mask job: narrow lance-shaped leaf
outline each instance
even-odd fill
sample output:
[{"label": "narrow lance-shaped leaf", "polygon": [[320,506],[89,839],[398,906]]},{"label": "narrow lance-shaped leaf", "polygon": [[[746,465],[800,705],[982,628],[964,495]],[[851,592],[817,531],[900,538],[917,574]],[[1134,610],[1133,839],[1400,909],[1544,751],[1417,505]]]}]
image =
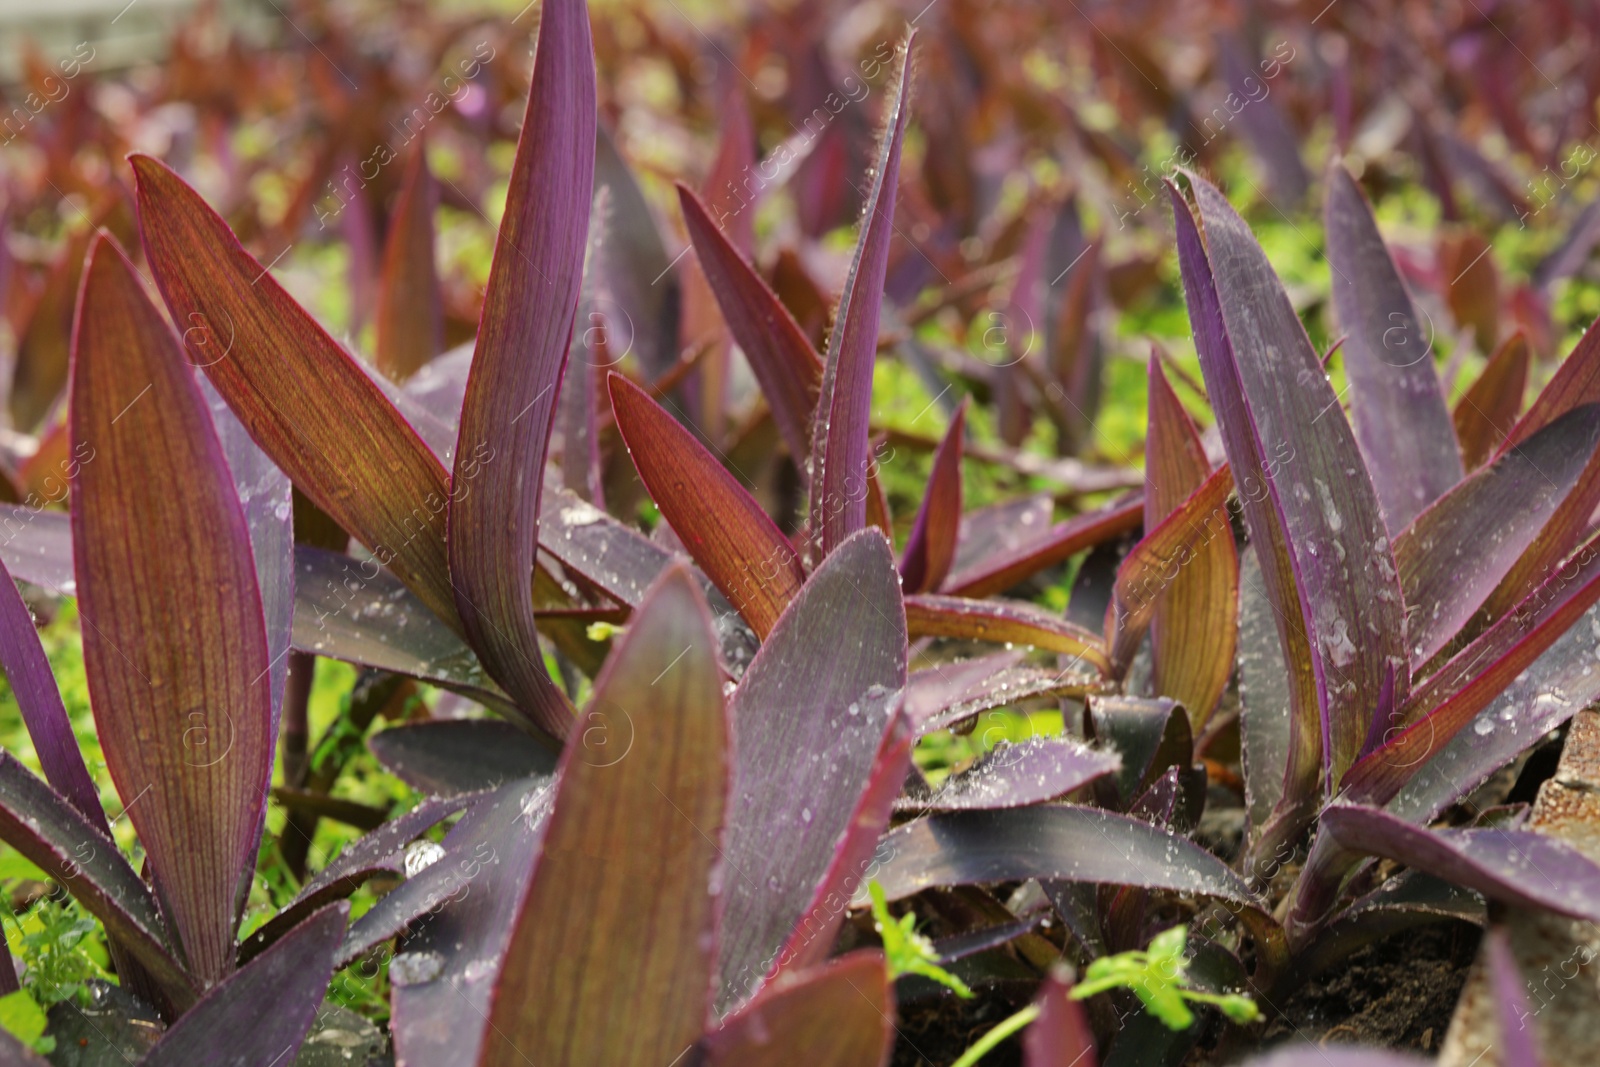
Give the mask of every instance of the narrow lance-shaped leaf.
[{"label": "narrow lance-shaped leaf", "polygon": [[796,551],[762,508],[709,451],[641,389],[613,371],[608,380],[618,428],[645,485],[660,510],[691,555],[761,638],[765,638],[806,579]]},{"label": "narrow lance-shaped leaf", "polygon": [[1038,537],[974,562],[950,575],[944,585],[944,593],[969,597],[981,597],[1003,592],[1039,571],[1062,562],[1082,551],[1140,528],[1144,512],[1142,500],[1135,497],[1055,524]]},{"label": "narrow lance-shaped leaf", "polygon": [[783,975],[727,1019],[702,1042],[707,1067],[746,1067],[755,1063],[771,1067],[879,1067],[887,1061],[894,1043],[893,1004],[886,962],[878,951],[859,951],[809,970]]},{"label": "narrow lance-shaped leaf", "polygon": [[1529,547],[1582,474],[1600,438],[1600,405],[1583,405],[1565,413],[1512,450],[1506,451],[1441,497],[1394,540],[1394,552],[1407,607],[1409,655],[1414,668],[1431,660],[1463,626]]},{"label": "narrow lance-shaped leaf", "polygon": [[552,0],[542,7],[533,78],[479,326],[478,340],[464,402],[451,487],[448,542],[451,580],[465,632],[489,671],[545,731],[562,737],[571,724],[571,711],[544,666],[535,624],[531,582],[536,552],[544,466],[558,390],[567,358],[581,283],[594,165],[592,147],[596,133],[594,64],[586,5],[580,0]]},{"label": "narrow lance-shaped leaf", "polygon": [[[1230,674],[1237,640],[1239,575],[1238,552],[1230,530],[1225,529],[1200,544],[1155,605],[1151,621],[1154,691],[1177,700],[1188,709],[1197,733],[1218,702]],[[1197,430],[1169,384],[1154,353],[1147,369],[1150,384],[1145,487],[1145,530],[1153,531],[1205,482],[1211,471]]]},{"label": "narrow lance-shaped leaf", "polygon": [[434,216],[438,195],[426,158],[426,140],[420,137],[414,143],[401,180],[401,188],[393,208],[377,294],[375,322],[375,360],[377,368],[393,380],[403,382],[443,350],[443,308],[435,262]]},{"label": "narrow lance-shaped leaf", "polygon": [[82,616],[85,670],[105,760],[148,856],[150,867],[194,971],[208,982],[232,970],[236,891],[242,870],[251,865],[271,767],[271,693],[264,621],[246,522],[206,406],[177,340],[145,296],[132,265],[103,237],[90,252],[75,334],[71,399],[72,439],[93,444],[97,459],[80,467],[73,481],[73,542]]},{"label": "narrow lance-shaped leaf", "polygon": [[87,770],[31,614],[5,566],[0,563],[0,664],[22,715],[41,766],[50,784],[76,807],[90,824],[110,835],[96,787]]},{"label": "narrow lance-shaped leaf", "polygon": [[1528,984],[1523,977],[1506,928],[1502,926],[1491,929],[1485,939],[1485,957],[1495,1004],[1495,1016],[1500,1034],[1501,1061],[1507,1067],[1544,1067],[1544,1061],[1539,1052],[1539,1042],[1535,1039],[1532,1021],[1538,1015],[1527,997]]},{"label": "narrow lance-shaped leaf", "polygon": [[680,183],[677,189],[684,219],[700,265],[730,332],[747,358],[786,446],[802,468],[810,454],[811,422],[823,373],[822,361],[789,311],[715,223],[699,197]]},{"label": "narrow lance-shaped leaf", "polygon": [[935,455],[928,485],[903,553],[900,566],[907,593],[936,592],[948,574],[954,559],[962,509],[962,477],[961,466],[967,402],[965,396],[951,421]]},{"label": "narrow lance-shaped leaf", "polygon": [[[480,1065],[503,1065],[659,1067],[676,1059],[701,1034],[717,953],[714,885],[722,878],[720,842],[729,783],[729,732],[716,657],[716,640],[706,605],[685,568],[673,567],[648,595],[597,680],[588,715],[605,717],[608,730],[626,730],[633,740],[631,752],[587,745],[588,731],[577,732],[563,754],[554,806],[515,924],[493,997]],[[556,915],[583,916],[583,922],[551,922]]]},{"label": "narrow lance-shaped leaf", "polygon": [[1070,998],[1071,983],[1053,970],[1041,985],[1036,1001],[1040,1011],[1038,1019],[1028,1027],[1022,1038],[1026,1067],[1096,1067],[1097,1063],[1094,1035],[1082,1003]]},{"label": "narrow lance-shaped leaf", "polygon": [[1334,308],[1346,338],[1342,350],[1350,386],[1355,435],[1365,457],[1388,529],[1398,534],[1420,511],[1461,479],[1464,470],[1433,360],[1431,332],[1423,324],[1384,245],[1367,201],[1343,165],[1335,165],[1328,171],[1325,216]]},{"label": "narrow lance-shaped leaf", "polygon": [[1336,803],[1322,813],[1320,825],[1340,846],[1355,852],[1381,856],[1480,892],[1487,897],[1514,906],[1541,908],[1592,922],[1600,921],[1600,867],[1567,842],[1538,831],[1495,827],[1452,830],[1430,830],[1378,809]]},{"label": "narrow lance-shaped leaf", "polygon": [[817,557],[825,556],[867,523],[866,481],[869,473],[869,419],[879,320],[893,224],[901,147],[909,114],[912,34],[899,49],[900,69],[892,79],[896,86],[888,101],[884,121],[885,132],[875,162],[859,239],[830,337],[812,434],[810,523]]},{"label": "narrow lance-shaped leaf", "polygon": [[183,358],[203,370],[264,451],[316,505],[370,549],[453,628],[459,626],[445,555],[443,514],[449,494],[443,467],[369,376],[240,244],[225,222],[175,173],[149,156],[130,156],[137,181],[140,224],[146,257],[174,321],[183,328]]},{"label": "narrow lance-shaped leaf", "polygon": [[607,232],[609,209],[609,189],[602,188],[593,197],[578,316],[558,398],[558,419],[562,437],[561,474],[564,485],[587,502],[603,505],[604,492],[597,415],[601,367],[622,357],[611,350],[607,316],[601,291],[601,263]]},{"label": "narrow lance-shaped leaf", "polygon": [[647,201],[611,136],[602,124],[595,127],[593,188],[607,187],[612,208],[609,239],[603,258],[607,291],[631,325],[630,340],[633,352],[648,380],[653,382],[672,369],[678,351],[681,286]]},{"label": "narrow lance-shaped leaf", "polygon": [[1284,795],[1286,773],[1290,768],[1289,759],[1292,724],[1290,678],[1271,603],[1267,598],[1253,545],[1241,555],[1241,568],[1238,664],[1241,750],[1250,839],[1256,840]]},{"label": "narrow lance-shaped leaf", "polygon": [[729,705],[736,736],[733,794],[739,802],[729,822],[718,1006],[737,1004],[761,986],[777,954],[812,901],[857,808],[898,707],[897,695],[906,682],[906,622],[891,552],[878,532],[861,532],[824,561],[778,621],[749,666]]},{"label": "narrow lance-shaped leaf", "polygon": [[[1126,672],[1159,606],[1169,601],[1178,585],[1195,568],[1209,564],[1213,545],[1226,540],[1231,547],[1232,531],[1226,500],[1233,486],[1231,468],[1224,466],[1206,476],[1157,526],[1147,526],[1147,534],[1119,565],[1105,622],[1105,632],[1110,643],[1113,669],[1120,675]],[[1234,601],[1221,588],[1219,604],[1197,598],[1179,606],[1203,613],[1200,618],[1211,628],[1224,626],[1223,613],[1232,614]],[[1201,720],[1210,710],[1191,709]],[[1206,678],[1207,693],[1215,687],[1214,679]],[[1205,673],[1212,674],[1217,668],[1208,665]],[[1161,695],[1179,697],[1162,689]],[[1231,639],[1227,650],[1231,661]]]},{"label": "narrow lance-shaped leaf", "polygon": [[1477,467],[1494,455],[1517,421],[1526,384],[1530,360],[1530,349],[1524,334],[1519,331],[1506,340],[1492,356],[1478,377],[1456,403],[1452,417],[1464,464],[1468,471]]},{"label": "narrow lance-shaped leaf", "polygon": [[334,952],[343,933],[349,905],[340,901],[319,911],[238,972],[214,987],[173,1025],[141,1061],[141,1067],[187,1067],[201,1063],[221,1067],[276,1067],[293,1062],[322,1002],[333,971]]},{"label": "narrow lance-shaped leaf", "polygon": [[[1600,451],[1596,452],[1543,529],[1485,604],[1480,619],[1496,619],[1530,591],[1542,583],[1588,531],[1590,519],[1600,499]],[[1501,453],[1522,446],[1533,434],[1576,407],[1600,401],[1600,321],[1593,323],[1534,403],[1500,447]]]},{"label": "narrow lance-shaped leaf", "polygon": [[922,594],[905,598],[909,634],[913,637],[947,637],[996,643],[1023,644],[1077,657],[1104,674],[1110,669],[1103,644],[1097,635],[1031,604]]},{"label": "narrow lance-shaped leaf", "polygon": [[1395,566],[1373,486],[1353,436],[1294,309],[1251,231],[1215,187],[1196,177],[1193,184],[1209,242],[1209,254],[1201,249],[1187,208],[1173,189],[1183,270],[1203,371],[1243,501],[1247,526],[1263,557],[1263,576],[1280,621],[1280,635],[1294,669],[1311,674],[1296,687],[1294,757],[1299,779],[1314,743],[1302,736],[1320,722],[1322,762],[1331,783],[1357,758],[1368,733],[1387,667],[1396,667],[1396,691],[1403,696],[1410,689],[1403,642],[1403,609]]}]

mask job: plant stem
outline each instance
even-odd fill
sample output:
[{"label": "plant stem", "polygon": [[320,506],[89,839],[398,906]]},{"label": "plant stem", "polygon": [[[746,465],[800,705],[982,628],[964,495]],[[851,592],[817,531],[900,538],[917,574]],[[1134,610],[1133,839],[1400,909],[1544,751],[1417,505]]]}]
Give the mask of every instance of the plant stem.
[{"label": "plant stem", "polygon": [[971,1067],[1008,1037],[1019,1031],[1036,1019],[1040,1013],[1040,1006],[1031,1004],[998,1024],[979,1039],[954,1063],[951,1067]]}]

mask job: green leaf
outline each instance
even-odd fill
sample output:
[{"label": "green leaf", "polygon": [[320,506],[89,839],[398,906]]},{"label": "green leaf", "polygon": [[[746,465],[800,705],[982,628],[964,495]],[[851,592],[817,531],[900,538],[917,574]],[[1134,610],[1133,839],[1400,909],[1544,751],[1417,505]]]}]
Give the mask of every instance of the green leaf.
[{"label": "green leaf", "polygon": [[24,1043],[37,1049],[47,1023],[47,1015],[27,990],[18,990],[0,998],[0,1026]]}]

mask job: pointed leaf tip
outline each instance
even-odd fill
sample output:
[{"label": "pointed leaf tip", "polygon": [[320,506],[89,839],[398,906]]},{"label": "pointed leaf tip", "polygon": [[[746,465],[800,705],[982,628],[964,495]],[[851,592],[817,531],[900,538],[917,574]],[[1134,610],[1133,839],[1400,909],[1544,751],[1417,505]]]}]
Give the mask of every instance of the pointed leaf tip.
[{"label": "pointed leaf tip", "polygon": [[491,673],[541,728],[560,737],[571,727],[572,712],[545,668],[535,625],[531,582],[536,552],[545,459],[580,295],[593,177],[596,128],[595,72],[587,7],[581,0],[548,0],[542,7],[532,82],[479,325],[478,338],[463,405],[448,508],[448,554],[455,601],[468,638]]}]

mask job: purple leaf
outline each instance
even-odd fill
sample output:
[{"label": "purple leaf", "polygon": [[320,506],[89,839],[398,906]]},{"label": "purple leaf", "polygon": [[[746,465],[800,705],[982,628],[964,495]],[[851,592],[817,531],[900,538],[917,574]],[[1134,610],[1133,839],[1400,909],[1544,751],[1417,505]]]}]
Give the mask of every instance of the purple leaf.
[{"label": "purple leaf", "polygon": [[1303,1067],[1310,1062],[1320,1067],[1427,1067],[1432,1061],[1418,1057],[1377,1049],[1339,1047],[1335,1045],[1299,1046],[1289,1045],[1262,1056],[1255,1057],[1245,1062],[1241,1067]]},{"label": "purple leaf", "polygon": [[405,847],[427,830],[467,806],[475,798],[458,796],[451,798],[430,798],[345,846],[337,856],[304,885],[300,892],[274,916],[240,944],[239,963],[243,965],[298,927],[313,912],[331,903],[348,897],[370,878],[378,874],[405,875]]},{"label": "purple leaf", "polygon": [[204,400],[176,338],[147,298],[132,266],[108,240],[97,239],[87,267],[75,334],[70,417],[73,440],[93,445],[97,459],[80,467],[72,485],[73,540],[82,619],[85,672],[106,763],[149,858],[149,866],[194,972],[209,984],[233,969],[237,887],[253,863],[272,760],[272,699],[265,628],[246,520]]},{"label": "purple leaf", "polygon": [[109,836],[110,832],[96,787],[89,775],[32,617],[5,567],[0,564],[0,662],[24,720],[40,764],[49,783],[79,811],[89,824]]},{"label": "purple leaf", "polygon": [[76,596],[76,579],[73,569],[70,517],[65,511],[42,510],[0,503],[0,557],[14,578],[40,586],[59,595]]},{"label": "purple leaf", "polygon": [[810,969],[781,976],[704,1038],[705,1067],[747,1067],[758,1063],[766,1067],[878,1067],[887,1063],[894,1044],[893,1002],[887,968],[881,952],[859,951]]},{"label": "purple leaf", "polygon": [[1058,523],[1013,548],[1002,550],[957,570],[944,583],[944,593],[969,597],[981,597],[1003,592],[1039,571],[1064,561],[1084,550],[1139,528],[1144,514],[1142,499],[1135,497]]},{"label": "purple leaf", "polygon": [[897,811],[933,812],[976,809],[983,810],[1021,807],[1058,798],[1102,776],[1116,771],[1121,765],[1121,758],[1114,750],[1092,748],[1071,737],[1036,737],[1020,743],[999,745],[962,773],[950,775],[935,789],[925,795],[911,794],[896,801]]},{"label": "purple leaf", "polygon": [[912,637],[944,637],[1000,643],[1022,644],[1077,657],[1103,673],[1110,673],[1103,643],[1097,635],[1029,603],[922,594],[906,597],[905,606],[909,632]]},{"label": "purple leaf", "polygon": [[1209,242],[1209,257],[1182,197],[1171,186],[1185,289],[1208,392],[1216,412],[1251,538],[1262,558],[1263,576],[1289,662],[1295,673],[1289,788],[1283,800],[1299,804],[1315,789],[1317,748],[1329,788],[1356,758],[1369,732],[1375,702],[1388,664],[1397,664],[1397,690],[1403,695],[1409,688],[1403,649],[1403,607],[1386,531],[1359,450],[1295,311],[1251,231],[1215,187],[1196,177],[1193,184]]},{"label": "purple leaf", "polygon": [[1600,438],[1600,405],[1586,405],[1570,410],[1454,487],[1424,511],[1394,540],[1394,551],[1408,614],[1407,640],[1413,668],[1428,662],[1450,641],[1521,557],[1581,475]]},{"label": "purple leaf", "polygon": [[1463,476],[1462,461],[1433,361],[1431,328],[1425,330],[1382,240],[1366,199],[1343,165],[1334,165],[1328,171],[1325,216],[1334,308],[1345,339],[1342,351],[1350,389],[1356,439],[1365,457],[1388,529],[1396,533],[1410,525],[1417,514],[1457,483]]},{"label": "purple leaf", "polygon": [[811,454],[811,421],[823,372],[822,362],[794,318],[762,278],[714,222],[701,200],[680,182],[678,193],[685,223],[700,266],[720,308],[728,329],[747,357],[785,444],[800,467]]},{"label": "purple leaf", "polygon": [[1026,1067],[1095,1067],[1098,1063],[1094,1036],[1082,1003],[1068,998],[1073,984],[1053,969],[1041,985],[1036,1001],[1041,1013],[1024,1033],[1022,1040]]},{"label": "purple leaf", "polygon": [[[1592,669],[1594,640],[1600,636],[1595,604],[1600,598],[1600,540],[1597,536],[1568,562],[1573,573],[1560,570],[1512,611],[1428,678],[1398,715],[1380,747],[1352,767],[1343,784],[1350,797],[1374,804],[1396,800],[1394,811],[1425,822],[1600,693],[1600,672]],[[1504,700],[1498,709],[1489,708],[1497,700]]]},{"label": "purple leaf", "polygon": [[963,397],[935,454],[927,491],[920,505],[901,559],[900,567],[906,593],[936,592],[948,574],[954,559],[962,508],[962,476],[961,467],[967,398]]},{"label": "purple leaf", "polygon": [[464,401],[451,487],[447,538],[451,580],[466,635],[489,671],[542,730],[562,738],[571,726],[573,712],[545,668],[536,633],[531,581],[536,551],[544,464],[580,292],[594,167],[595,76],[587,7],[581,0],[552,0],[542,8],[533,78],[481,316],[476,349]]},{"label": "purple leaf", "polygon": [[733,795],[737,803],[723,848],[728,870],[724,891],[719,1006],[737,1005],[760,987],[775,957],[818,894],[851,822],[859,816],[861,802],[899,710],[899,694],[906,682],[906,625],[892,554],[884,538],[874,530],[853,536],[823,562],[777,622],[731,699],[730,715],[735,736]]},{"label": "purple leaf", "polygon": [[1479,892],[1508,905],[1543,909],[1591,922],[1600,921],[1600,867],[1566,842],[1534,830],[1498,828],[1431,830],[1379,809],[1334,803],[1321,814],[1320,826],[1337,845],[1354,852],[1381,856]]},{"label": "purple leaf", "polygon": [[961,516],[956,549],[952,570],[959,573],[993,557],[1012,554],[1018,548],[1049,536],[1055,502],[1047,492],[1003,501],[971,511]]},{"label": "purple leaf", "polygon": [[1097,672],[1047,669],[1035,667],[1006,667],[958,690],[954,686],[946,693],[960,693],[937,705],[929,703],[926,688],[919,713],[925,716],[912,722],[918,737],[937,730],[947,729],[959,731],[966,728],[982,712],[1036,698],[1069,698],[1080,701],[1105,689],[1104,677]]},{"label": "purple leaf", "polygon": [[[563,753],[553,808],[493,994],[480,1067],[533,1063],[554,1067],[583,1064],[654,1067],[673,1062],[700,1035],[715,967],[718,899],[712,887],[724,880],[720,847],[729,782],[730,736],[716,659],[716,641],[705,603],[687,570],[675,566],[650,591],[595,684],[587,719],[627,733],[594,745],[593,729],[579,729]],[[583,916],[582,923],[551,922],[556,915]],[[648,885],[643,896],[620,889]]]},{"label": "purple leaf", "polygon": [[404,927],[425,915],[412,929],[397,968],[391,963],[392,1025],[397,1061],[413,1067],[456,1067],[477,1062],[497,971],[548,814],[553,793],[547,782],[523,781],[504,786],[497,795],[469,811],[444,838],[445,856],[387,895],[374,909],[384,908],[396,896],[421,887],[423,894],[409,894],[409,914],[394,926]]},{"label": "purple leaf", "polygon": [[950,663],[944,663],[910,672],[902,707],[908,719],[919,731],[922,724],[944,709],[987,690],[986,680],[1020,663],[1027,655],[1026,650],[1010,650]]},{"label": "purple leaf", "polygon": [[150,889],[125,860],[117,846],[71,804],[23,766],[10,752],[0,752],[0,837],[69,890],[88,911],[101,920],[109,934],[138,960],[180,1009],[192,1003],[200,988],[187,973],[171,944],[158,906]]},{"label": "purple leaf", "polygon": [[672,552],[568,491],[554,493],[542,516],[540,548],[555,557],[561,564],[621,603],[634,608],[642,601],[644,594],[675,557]]},{"label": "purple leaf", "polygon": [[[1246,99],[1236,112],[1232,104],[1225,104],[1227,113],[1237,121],[1239,129],[1264,168],[1272,198],[1291,210],[1305,201],[1312,180],[1300,155],[1301,140],[1279,102],[1272,99],[1270,77],[1265,77],[1268,60],[1255,61],[1235,34],[1221,32],[1216,39],[1216,53],[1221,69],[1220,76],[1230,88],[1245,93]],[[1213,122],[1214,111],[1200,120],[1204,123]],[[1205,125],[1207,142],[1213,137],[1210,125]],[[1254,94],[1254,87],[1263,89],[1259,97]]]},{"label": "purple leaf", "polygon": [[370,737],[368,747],[383,767],[420,792],[451,795],[496,788],[510,781],[537,774],[548,775],[554,773],[557,754],[507,722],[485,720],[440,720],[390,727]]},{"label": "purple leaf", "polygon": [[605,237],[609,200],[604,189],[596,193],[591,208],[586,257],[575,330],[557,400],[557,420],[562,442],[560,469],[563,484],[585,501],[603,506],[604,489],[598,426],[600,369],[613,360],[606,343],[609,324],[596,286]]},{"label": "purple leaf", "polygon": [[50,1062],[22,1043],[8,1031],[0,1030],[0,1063],[8,1067],[51,1067]]},{"label": "purple leaf", "polygon": [[610,395],[619,430],[641,478],[660,510],[689,553],[761,638],[765,638],[806,579],[797,552],[754,498],[690,432],[626,378],[613,372],[609,377]]},{"label": "purple leaf", "polygon": [[649,381],[656,381],[673,367],[678,350],[681,285],[649,206],[626,162],[622,158],[610,133],[601,125],[597,126],[594,151],[594,189],[607,188],[611,211],[608,238],[602,261],[602,290],[608,294],[622,323],[611,322],[612,330],[621,332],[625,342],[614,350],[631,349]]},{"label": "purple leaf", "polygon": [[1241,555],[1240,613],[1238,651],[1241,744],[1245,790],[1251,841],[1255,840],[1284,796],[1293,728],[1290,690],[1290,679],[1272,605],[1266,594],[1254,547],[1250,545]]},{"label": "purple leaf", "polygon": [[273,1067],[292,1062],[316,1015],[333,973],[333,953],[344,930],[349,905],[339,902],[315,914],[249,964],[215,986],[171,1026],[141,1062],[141,1067],[188,1067],[201,1063],[221,1067]]},{"label": "purple leaf", "polygon": [[516,714],[511,702],[487,676],[477,658],[461,639],[398,579],[371,560],[362,560],[302,544],[295,547],[296,569],[293,645],[295,649],[425,680],[456,691],[507,714]]},{"label": "purple leaf", "polygon": [[1497,926],[1490,930],[1485,940],[1487,967],[1491,983],[1500,1038],[1499,1061],[1505,1067],[1543,1067],[1544,1063],[1531,1024],[1537,1013],[1530,1003],[1527,994],[1527,983],[1520,971],[1506,927]]},{"label": "purple leaf", "polygon": [[867,523],[866,479],[871,462],[869,446],[872,383],[878,339],[878,327],[894,219],[901,147],[910,110],[912,32],[898,50],[900,69],[889,76],[895,87],[886,105],[883,136],[871,174],[872,185],[866,199],[860,235],[829,340],[811,439],[811,485],[810,526],[818,560],[830,553]]},{"label": "purple leaf", "polygon": [[[399,391],[414,409],[425,411],[437,425],[447,431],[449,450],[452,454],[476,344],[469,342],[457,346],[434,358],[407,380]],[[441,454],[441,449],[434,447],[435,454]]]},{"label": "purple leaf", "polygon": [[1036,879],[1125,885],[1214,898],[1235,905],[1263,952],[1275,956],[1282,950],[1281,931],[1240,877],[1215,856],[1186,839],[1137,820],[1095,808],[1066,805],[1040,805],[1019,809],[953,812],[916,820],[889,832],[880,845],[879,854],[890,857],[879,865],[878,879],[891,901],[929,888]]}]

